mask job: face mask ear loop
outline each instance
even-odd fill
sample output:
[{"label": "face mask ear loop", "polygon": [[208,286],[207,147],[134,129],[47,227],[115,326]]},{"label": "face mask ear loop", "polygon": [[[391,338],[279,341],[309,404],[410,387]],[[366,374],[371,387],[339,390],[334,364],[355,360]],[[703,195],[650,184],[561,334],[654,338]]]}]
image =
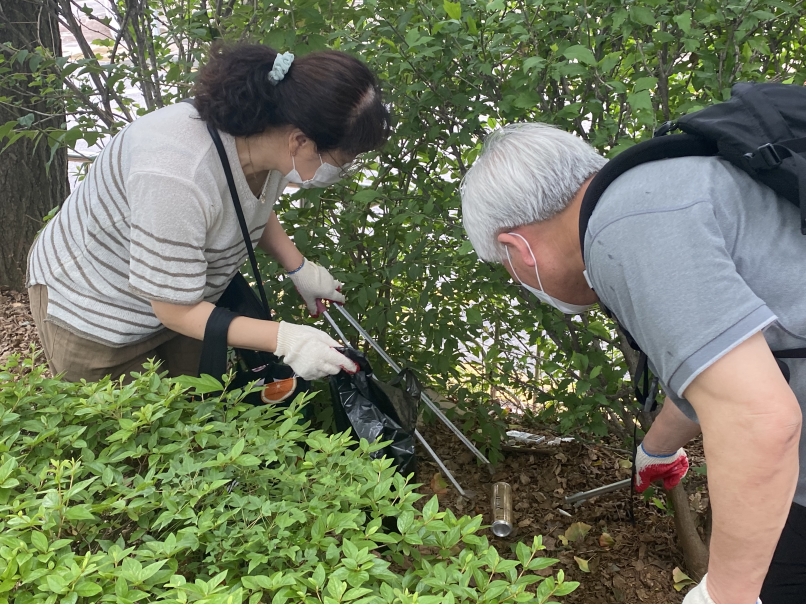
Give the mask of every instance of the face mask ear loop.
[{"label": "face mask ear loop", "polygon": [[[526,239],[521,235],[516,233],[510,232],[509,234],[520,238],[526,244],[534,263],[535,271],[536,276],[539,288],[543,292],[548,296],[543,287],[540,279],[539,274],[537,267],[536,257],[534,255],[530,245]],[[508,248],[507,251],[508,254]],[[510,262],[511,265],[511,259]]]},{"label": "face mask ear loop", "polygon": [[523,284],[514,268],[509,251],[509,247],[505,245],[505,249],[507,257],[508,260],[513,273],[518,281],[521,285]]}]

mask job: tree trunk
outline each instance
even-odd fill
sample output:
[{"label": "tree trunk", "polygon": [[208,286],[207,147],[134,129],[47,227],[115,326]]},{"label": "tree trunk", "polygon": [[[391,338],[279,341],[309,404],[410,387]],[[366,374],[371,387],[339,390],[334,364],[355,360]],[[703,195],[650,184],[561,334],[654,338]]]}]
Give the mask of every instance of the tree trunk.
[{"label": "tree trunk", "polygon": [[688,494],[682,482],[670,490],[666,490],[667,498],[671,501],[674,511],[674,518],[678,542],[683,553],[688,573],[694,580],[700,581],[707,571],[709,556],[709,550],[698,534],[695,519],[689,505]]},{"label": "tree trunk", "polygon": [[[67,175],[67,158],[65,149],[58,150],[48,170],[50,151],[44,138],[35,145],[30,139],[20,138],[0,155],[0,286],[20,290],[24,285],[28,249],[42,224],[42,218],[53,208],[63,201],[69,190]],[[46,47],[57,56],[62,55],[57,17],[51,4],[40,0],[2,0],[0,11],[0,40],[15,49],[25,48],[33,50],[40,46]],[[31,112],[52,112],[54,108],[25,102],[17,89],[0,89],[0,96],[11,97],[11,104],[0,104],[0,125],[17,119]],[[59,127],[64,121],[64,115],[50,118],[47,122],[39,122],[44,127]],[[21,65],[16,61],[8,66],[17,73],[30,73],[26,61]],[[25,81],[21,81],[19,89],[24,89]],[[25,105],[18,110],[14,105]]]}]

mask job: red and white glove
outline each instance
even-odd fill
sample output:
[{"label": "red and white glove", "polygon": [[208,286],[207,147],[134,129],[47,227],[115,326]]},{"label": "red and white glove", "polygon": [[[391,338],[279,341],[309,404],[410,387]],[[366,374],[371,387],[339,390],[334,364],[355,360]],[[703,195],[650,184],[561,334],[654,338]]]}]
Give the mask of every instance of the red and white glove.
[{"label": "red and white glove", "polygon": [[689,463],[685,451],[681,448],[672,455],[662,456],[652,455],[646,451],[642,442],[638,448],[636,455],[635,490],[639,493],[645,491],[654,481],[662,481],[665,489],[671,489],[677,485],[686,474],[689,467]]},{"label": "red and white glove", "polygon": [[323,300],[344,304],[345,298],[341,291],[343,284],[333,278],[327,269],[304,258],[300,268],[288,274],[300,295],[304,300],[311,315],[317,318],[325,309]]}]

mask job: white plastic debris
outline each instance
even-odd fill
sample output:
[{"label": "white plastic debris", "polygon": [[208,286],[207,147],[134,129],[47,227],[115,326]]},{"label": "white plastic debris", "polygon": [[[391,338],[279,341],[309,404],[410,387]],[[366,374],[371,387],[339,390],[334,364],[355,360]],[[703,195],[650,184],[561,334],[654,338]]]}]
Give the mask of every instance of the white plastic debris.
[{"label": "white plastic debris", "polygon": [[507,437],[513,441],[529,445],[536,445],[541,443],[546,440],[546,436],[541,436],[526,432],[511,430],[506,433]]},{"label": "white plastic debris", "polygon": [[562,443],[566,443],[575,441],[573,437],[556,437],[548,441],[546,441],[545,445],[552,446],[556,446]]}]

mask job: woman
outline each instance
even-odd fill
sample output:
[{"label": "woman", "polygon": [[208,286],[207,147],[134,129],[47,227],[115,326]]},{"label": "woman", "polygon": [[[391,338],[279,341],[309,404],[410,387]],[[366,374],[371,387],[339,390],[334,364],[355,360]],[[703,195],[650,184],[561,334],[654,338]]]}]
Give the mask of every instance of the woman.
[{"label": "woman", "polygon": [[[171,375],[196,374],[205,327],[216,302],[247,256],[221,162],[205,123],[215,126],[223,140],[253,243],[275,258],[287,272],[313,315],[319,298],[344,303],[341,286],[325,268],[306,260],[284,231],[271,207],[288,183],[322,187],[335,183],[358,154],[379,148],[389,136],[389,118],[375,77],[362,62],[341,52],[326,51],[295,58],[261,45],[214,46],[209,62],[198,71],[194,104],[180,103],[143,116],[119,132],[100,153],[88,173],[34,243],[28,260],[29,289],[32,311],[50,368],[70,380],[96,380],[110,373],[114,378],[140,368],[148,358],[160,358]],[[321,331],[309,326],[237,317],[228,328],[228,344],[237,347],[276,353],[303,378],[314,379],[356,367],[333,348],[339,344]]]}]

